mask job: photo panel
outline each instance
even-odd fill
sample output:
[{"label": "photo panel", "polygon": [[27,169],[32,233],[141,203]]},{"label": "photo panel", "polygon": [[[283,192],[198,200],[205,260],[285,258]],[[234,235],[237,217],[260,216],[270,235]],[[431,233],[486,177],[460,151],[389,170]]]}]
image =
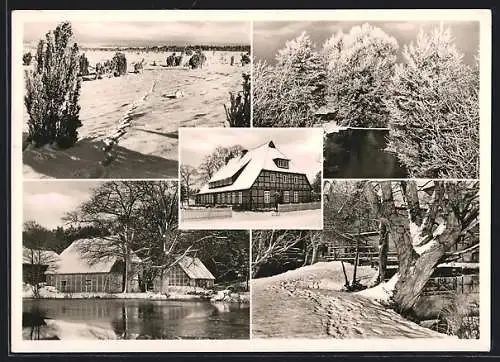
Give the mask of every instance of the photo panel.
[{"label": "photo panel", "polygon": [[324,178],[444,178],[479,179],[479,136],[480,20],[461,20],[427,19],[415,19],[304,21],[258,21],[254,22],[253,107],[253,125],[259,127],[302,127],[321,126],[325,129]]},{"label": "photo panel", "polygon": [[42,17],[26,16],[17,24],[22,38],[17,46],[18,52],[14,66],[19,68],[19,110],[16,125],[22,141],[23,176],[30,179],[51,178],[109,178],[116,179],[139,178],[177,178],[178,160],[178,127],[250,127],[250,57],[251,21],[211,21],[207,19],[178,19],[172,16],[150,20],[146,18],[136,18],[119,13],[108,21],[72,16],[75,12],[65,12],[64,15]]},{"label": "photo panel", "polygon": [[305,229],[322,229],[322,211],[321,198],[322,128],[282,129],[257,128],[245,129],[215,128],[210,129],[194,128],[182,128],[180,132],[180,158],[181,162],[179,175],[181,196],[179,215],[179,228],[184,229],[286,229],[290,228]]},{"label": "photo panel", "polygon": [[70,340],[74,343],[87,340],[218,340],[249,339],[250,328],[249,257],[249,232],[245,230],[211,230],[182,231],[177,228],[178,183],[174,181],[62,181],[37,180],[24,182],[23,237],[15,249],[19,254],[13,269],[21,271],[14,289],[22,289],[15,313],[19,324],[14,327],[22,336],[22,341]]},{"label": "photo panel", "polygon": [[324,180],[324,230],[253,230],[252,238],[252,338],[363,339],[405,339],[409,341],[423,339],[446,342],[456,340],[477,340],[489,321],[481,319],[480,308],[481,304],[480,279],[479,196],[479,181],[401,180],[397,181],[349,180]]}]

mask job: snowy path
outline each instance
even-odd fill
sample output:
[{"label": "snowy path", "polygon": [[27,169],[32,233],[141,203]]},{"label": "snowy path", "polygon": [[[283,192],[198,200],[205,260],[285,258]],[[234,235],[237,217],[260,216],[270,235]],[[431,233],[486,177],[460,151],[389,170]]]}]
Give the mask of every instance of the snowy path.
[{"label": "snowy path", "polygon": [[[354,294],[339,291],[343,283],[343,276],[339,268],[340,263],[332,262],[306,267],[281,275],[252,281],[252,326],[254,338],[334,338],[338,339],[351,338],[444,338],[449,337],[424,328],[407,320],[395,312],[370,299]],[[365,267],[357,271],[362,278],[368,278],[371,269]],[[348,274],[352,272],[348,267]]]},{"label": "snowy path", "polygon": [[271,212],[237,212],[233,211],[233,216],[230,218],[206,219],[200,220],[182,220],[182,216],[179,228],[184,229],[251,229],[322,229],[322,212],[320,208],[315,210],[306,210],[287,212],[283,212],[277,216],[273,216]]}]

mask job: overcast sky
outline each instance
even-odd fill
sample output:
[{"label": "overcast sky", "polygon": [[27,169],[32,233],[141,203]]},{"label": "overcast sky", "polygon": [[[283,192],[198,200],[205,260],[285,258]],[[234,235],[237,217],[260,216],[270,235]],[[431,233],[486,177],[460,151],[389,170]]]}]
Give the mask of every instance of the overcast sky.
[{"label": "overcast sky", "polygon": [[[143,21],[129,22],[109,21],[105,22],[71,22],[76,42],[83,46],[141,46],[164,45],[183,45],[187,43],[202,45],[239,44],[250,45],[250,38],[251,26],[249,22],[188,22],[184,21],[174,22]],[[24,44],[34,45],[49,31],[55,28],[59,22],[25,22],[24,27]]]},{"label": "overcast sky", "polygon": [[181,164],[186,164],[198,167],[205,156],[211,153],[218,145],[226,147],[239,144],[245,148],[250,150],[259,146],[272,140],[277,148],[294,162],[297,167],[303,170],[312,181],[317,172],[321,170],[323,154],[322,153],[322,132],[321,128],[308,129],[288,129],[284,128],[272,129],[268,128],[262,129],[234,129],[230,128],[224,129],[181,129],[180,142],[180,160]]},{"label": "overcast sky", "polygon": [[67,212],[74,211],[84,201],[89,200],[93,188],[103,182],[95,181],[66,181],[52,180],[50,181],[28,181],[24,182],[23,212],[23,220],[27,221],[31,220],[35,221],[41,225],[50,229],[64,225],[61,219]]},{"label": "overcast sky", "polygon": [[[302,33],[302,31],[306,31],[315,45],[321,47],[325,41],[339,30],[348,33],[353,26],[362,25],[364,21],[334,21],[330,22],[314,21],[296,22],[283,21],[281,22],[254,22],[254,29],[253,53],[256,58],[274,63],[277,51],[285,46],[285,42],[293,39]],[[464,55],[464,59],[469,65],[473,62],[479,46],[479,21],[454,22],[444,22],[444,25],[450,27],[458,48]],[[427,31],[440,24],[439,22],[423,21],[408,22],[386,21],[369,21],[371,25],[379,27],[397,40],[401,51],[404,45],[416,40],[420,27]]]}]

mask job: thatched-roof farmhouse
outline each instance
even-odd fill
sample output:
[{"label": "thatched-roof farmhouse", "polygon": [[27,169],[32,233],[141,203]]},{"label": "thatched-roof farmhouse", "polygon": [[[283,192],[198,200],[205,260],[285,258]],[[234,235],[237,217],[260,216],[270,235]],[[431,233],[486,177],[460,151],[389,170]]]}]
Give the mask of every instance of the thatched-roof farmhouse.
[{"label": "thatched-roof farmhouse", "polygon": [[[76,240],[61,253],[55,269],[46,271],[47,283],[55,287],[61,292],[73,293],[76,292],[100,292],[117,293],[123,291],[124,275],[124,261],[116,254],[112,254],[108,257],[93,261],[86,255],[85,250],[89,250],[89,248],[110,247],[107,240],[99,238]],[[130,262],[128,280],[128,292],[139,291],[138,266],[140,259],[133,253]]]}]

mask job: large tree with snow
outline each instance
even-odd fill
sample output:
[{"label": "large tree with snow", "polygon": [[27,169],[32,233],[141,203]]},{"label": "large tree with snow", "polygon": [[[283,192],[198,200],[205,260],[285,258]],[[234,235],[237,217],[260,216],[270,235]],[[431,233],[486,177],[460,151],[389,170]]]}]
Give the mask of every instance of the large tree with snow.
[{"label": "large tree with snow", "polygon": [[421,31],[415,41],[403,48],[403,63],[397,66],[393,80],[390,100],[387,104],[390,114],[390,139],[389,148],[397,153],[399,158],[408,170],[412,177],[478,178],[479,165],[479,74],[477,65],[470,66],[464,63],[463,56],[455,45],[450,29],[441,26],[429,32]]},{"label": "large tree with snow", "polygon": [[340,31],[328,39],[323,45],[322,54],[326,66],[328,83],[327,94],[328,108],[335,113],[337,123],[347,126],[376,127],[387,127],[389,119],[389,112],[386,103],[391,94],[387,91],[393,75],[397,57],[398,45],[396,40],[381,29],[368,24],[360,26],[355,26],[347,34]]},{"label": "large tree with snow", "polygon": [[[392,239],[398,255],[398,269],[393,297],[398,310],[402,313],[410,313],[418,300],[425,285],[439,264],[448,258],[479,245],[477,234],[479,226],[479,187],[478,182],[467,181],[459,182],[429,181],[421,185],[414,181],[404,181],[398,182],[383,181],[366,183],[368,197],[378,214],[381,238]],[[463,246],[459,248],[454,248],[459,244]]]},{"label": "large tree with snow", "polygon": [[314,45],[308,35],[304,32],[296,38],[286,43],[284,48],[278,51],[276,58],[276,63],[273,67],[264,62],[255,62],[253,74],[254,78],[253,93],[253,125],[265,127],[279,126],[298,127],[310,126],[314,121],[314,112],[325,103],[326,73],[320,56],[314,49]]}]

